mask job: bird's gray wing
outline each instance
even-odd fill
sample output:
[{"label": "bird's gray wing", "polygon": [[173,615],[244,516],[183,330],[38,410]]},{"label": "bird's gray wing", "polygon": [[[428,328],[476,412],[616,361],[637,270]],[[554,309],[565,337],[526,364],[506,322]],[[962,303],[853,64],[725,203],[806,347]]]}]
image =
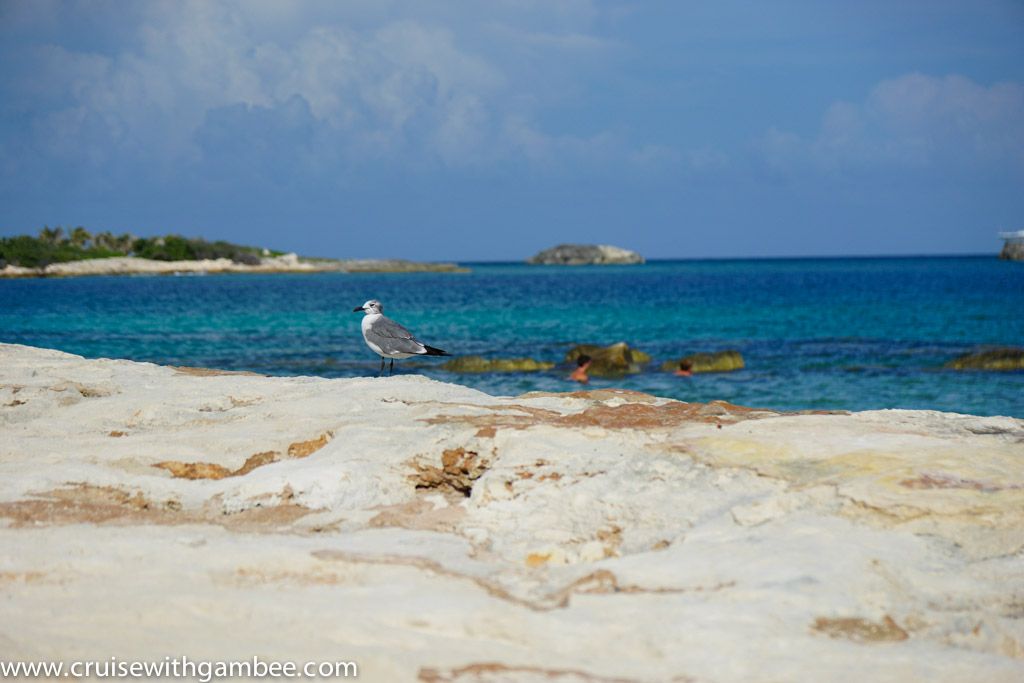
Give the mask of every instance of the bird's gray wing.
[{"label": "bird's gray wing", "polygon": [[367,336],[385,352],[390,353],[398,353],[421,354],[425,352],[424,345],[413,337],[411,333],[405,327],[386,317],[382,316],[370,325]]}]

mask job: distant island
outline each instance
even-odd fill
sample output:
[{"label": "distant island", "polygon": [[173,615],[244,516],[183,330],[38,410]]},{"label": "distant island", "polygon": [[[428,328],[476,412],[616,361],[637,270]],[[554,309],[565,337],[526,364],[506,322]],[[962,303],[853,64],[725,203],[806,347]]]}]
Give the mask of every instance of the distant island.
[{"label": "distant island", "polygon": [[452,263],[423,263],[397,259],[377,260],[309,258],[259,247],[171,235],[161,237],[141,238],[127,233],[116,236],[109,232],[92,233],[80,226],[73,229],[44,227],[35,238],[27,235],[0,238],[0,277],[41,277],[86,275],[216,273],[403,272],[466,272],[465,268]]},{"label": "distant island", "polygon": [[1000,233],[1000,238],[1004,239],[1004,245],[1000,254],[1000,259],[1007,260],[1024,261],[1024,230],[1020,230],[1013,232],[1006,232]]},{"label": "distant island", "polygon": [[643,257],[638,253],[615,246],[607,245],[562,244],[540,252],[527,260],[528,265],[605,265],[640,264],[645,262]]}]

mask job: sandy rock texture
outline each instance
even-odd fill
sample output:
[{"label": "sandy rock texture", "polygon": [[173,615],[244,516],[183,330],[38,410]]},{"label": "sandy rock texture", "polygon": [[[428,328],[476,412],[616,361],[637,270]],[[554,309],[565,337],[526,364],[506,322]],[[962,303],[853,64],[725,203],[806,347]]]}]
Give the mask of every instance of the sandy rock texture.
[{"label": "sandy rock texture", "polygon": [[364,681],[1024,681],[1024,420],[916,411],[786,415],[721,403],[689,404],[610,390],[502,398],[416,376],[359,379],[275,378],[80,357],[14,345],[0,345],[0,651],[6,659],[193,659],[355,660]]}]

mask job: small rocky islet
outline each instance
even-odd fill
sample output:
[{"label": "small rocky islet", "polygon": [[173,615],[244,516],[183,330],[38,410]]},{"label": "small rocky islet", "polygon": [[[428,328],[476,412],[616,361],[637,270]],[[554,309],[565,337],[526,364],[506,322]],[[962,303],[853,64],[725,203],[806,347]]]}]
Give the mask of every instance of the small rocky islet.
[{"label": "small rocky islet", "polygon": [[572,266],[587,265],[629,265],[645,263],[645,259],[639,253],[619,247],[610,245],[574,244],[561,244],[554,247],[546,249],[527,259],[526,263],[532,265],[568,265]]}]

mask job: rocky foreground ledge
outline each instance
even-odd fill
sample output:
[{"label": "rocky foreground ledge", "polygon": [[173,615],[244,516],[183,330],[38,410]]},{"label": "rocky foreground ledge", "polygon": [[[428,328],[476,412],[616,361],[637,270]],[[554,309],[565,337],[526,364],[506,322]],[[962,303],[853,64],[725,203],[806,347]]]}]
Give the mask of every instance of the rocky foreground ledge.
[{"label": "rocky foreground ledge", "polygon": [[356,661],[365,681],[1020,681],[1024,674],[1024,421],[919,411],[787,415],[718,403],[686,404],[630,392],[599,391],[500,398],[415,376],[374,379],[273,378],[80,357],[22,346],[0,345],[0,588],[4,610],[0,638],[4,658],[26,660],[161,660],[168,655],[211,660]]}]

